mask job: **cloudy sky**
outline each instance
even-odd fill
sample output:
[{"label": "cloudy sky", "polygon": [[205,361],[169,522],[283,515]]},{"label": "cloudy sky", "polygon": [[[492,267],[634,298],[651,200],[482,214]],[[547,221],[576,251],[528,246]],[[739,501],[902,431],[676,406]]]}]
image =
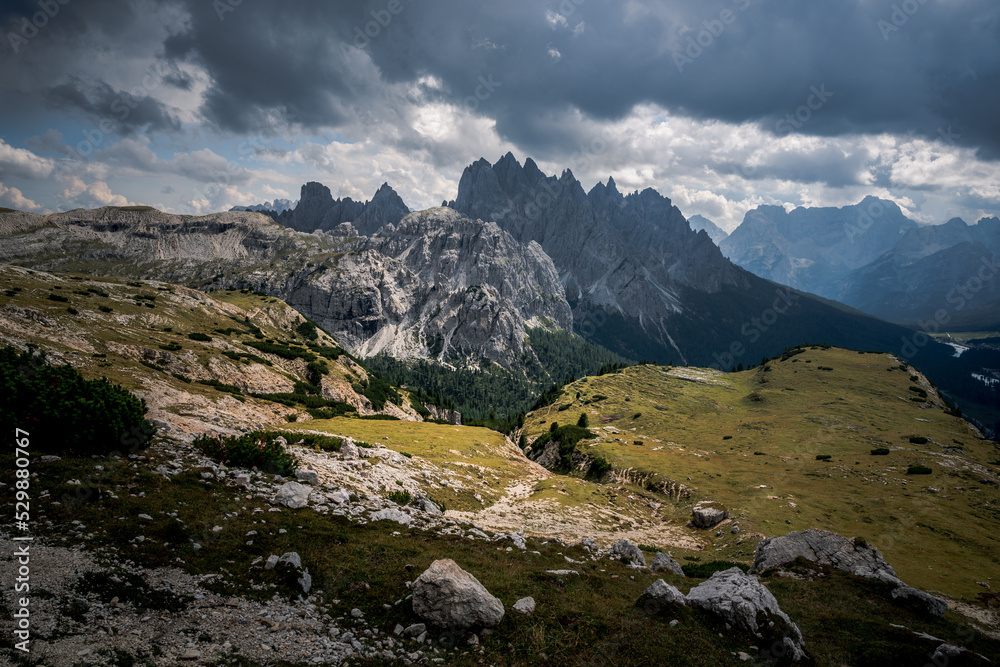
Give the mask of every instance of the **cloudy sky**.
[{"label": "cloudy sky", "polygon": [[508,150],[554,174],[570,167],[586,188],[613,175],[622,191],[653,187],[672,198],[686,215],[701,214],[731,230],[759,203],[842,207],[872,194],[893,199],[919,222],[940,223],[957,215],[971,222],[1000,211],[1000,6],[995,0],[672,0],[350,0],[179,0],[175,1],[5,0],[0,5],[0,206],[40,212],[135,202],[181,213],[205,213],[276,198],[297,199],[301,183],[318,179],[339,196],[367,199],[387,180],[415,210],[454,198],[462,168],[481,156],[494,161]]}]

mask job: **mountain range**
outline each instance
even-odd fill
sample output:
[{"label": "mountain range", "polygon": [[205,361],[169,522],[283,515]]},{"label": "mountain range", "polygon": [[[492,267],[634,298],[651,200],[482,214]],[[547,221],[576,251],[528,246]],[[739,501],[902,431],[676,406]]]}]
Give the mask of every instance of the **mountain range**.
[{"label": "mountain range", "polygon": [[[612,178],[587,192],[568,169],[558,177],[544,174],[530,158],[522,165],[509,153],[494,164],[482,159],[464,169],[456,198],[443,207],[413,213],[387,183],[367,202],[333,198],[328,187],[314,182],[304,184],[298,205],[273,219],[255,212],[235,211],[199,217],[166,214],[147,207],[111,207],[46,215],[0,212],[0,231],[7,262],[37,269],[167,280],[204,290],[248,288],[283,299],[361,358],[384,354],[399,360],[427,360],[452,368],[488,368],[490,363],[522,377],[540,360],[528,337],[531,328],[579,336],[624,358],[729,369],[753,364],[804,342],[894,353],[917,365],[957,397],[970,396],[968,407],[981,403],[981,387],[958,389],[975,371],[943,344],[914,338],[914,332],[836,303],[767,280],[729,261],[705,230],[695,231],[671,201],[652,189],[622,194]],[[802,248],[808,241],[775,211],[757,210],[761,219],[778,218],[783,224],[763,224],[759,256],[788,236]],[[902,238],[907,220],[892,206],[861,233],[865,237]],[[852,246],[831,232],[832,223],[823,220],[812,228],[829,258]],[[858,241],[846,265],[853,270],[876,257],[870,243]],[[747,238],[754,227],[745,223],[722,246]]]},{"label": "mountain range", "polygon": [[972,226],[957,217],[942,225],[922,226],[906,217],[894,202],[868,197],[858,204],[841,208],[799,208],[789,211],[777,206],[762,206],[747,213],[741,225],[719,244],[724,254],[737,264],[762,277],[841,302],[887,320],[910,325],[938,318],[938,326],[949,325],[955,330],[993,330],[1000,327],[1000,287],[993,278],[999,271],[995,259],[1000,250],[1000,219],[984,218]]},{"label": "mountain range", "polygon": [[689,217],[688,220],[691,229],[695,231],[705,231],[716,245],[720,245],[728,236],[728,233],[716,225],[712,220],[696,214]]},{"label": "mountain range", "polygon": [[275,216],[279,215],[287,210],[292,210],[297,206],[298,202],[287,199],[276,199],[272,201],[265,201],[261,203],[247,206],[233,206],[229,211],[252,211],[261,212],[267,214],[272,212]]}]

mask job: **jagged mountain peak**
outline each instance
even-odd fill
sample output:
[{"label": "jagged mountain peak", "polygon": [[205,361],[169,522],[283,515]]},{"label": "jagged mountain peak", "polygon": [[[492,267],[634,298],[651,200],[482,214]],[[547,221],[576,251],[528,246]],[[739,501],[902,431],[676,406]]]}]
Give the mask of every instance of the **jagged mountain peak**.
[{"label": "jagged mountain peak", "polygon": [[409,213],[409,208],[395,190],[385,181],[369,202],[354,201],[350,196],[334,200],[329,187],[318,182],[311,181],[302,185],[299,203],[294,209],[286,211],[277,217],[278,222],[297,231],[311,232],[317,229],[327,231],[335,229],[344,222],[351,222],[358,233],[365,235],[371,234],[381,226],[397,222]]}]

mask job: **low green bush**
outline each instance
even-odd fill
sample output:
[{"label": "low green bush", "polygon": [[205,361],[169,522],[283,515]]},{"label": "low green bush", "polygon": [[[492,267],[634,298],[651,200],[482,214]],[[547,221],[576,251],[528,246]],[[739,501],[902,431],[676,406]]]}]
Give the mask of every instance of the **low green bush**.
[{"label": "low green bush", "polygon": [[246,468],[256,468],[269,474],[290,476],[298,466],[298,460],[276,441],[281,434],[272,432],[256,431],[240,436],[226,436],[222,437],[203,435],[193,441],[193,446],[209,457],[228,466]]},{"label": "low green bush", "polygon": [[926,444],[929,440],[925,437],[921,436],[909,436],[909,442],[913,444]]},{"label": "low green bush", "polygon": [[157,431],[156,427],[145,418],[147,408],[144,401],[106,378],[87,380],[69,365],[51,366],[43,354],[34,355],[31,351],[20,352],[9,346],[0,349],[0,427],[13,436],[16,428],[26,432],[32,452],[80,456],[126,453],[146,447]]},{"label": "low green bush", "polygon": [[405,490],[400,490],[398,491],[393,491],[386,496],[387,499],[401,506],[406,506],[413,500],[411,493]]},{"label": "low green bush", "polygon": [[890,454],[890,449],[886,448],[876,448],[871,450],[871,455],[882,456]]},{"label": "low green bush", "polygon": [[910,465],[907,470],[906,474],[911,475],[925,475],[932,474],[932,469],[925,466],[919,465]]},{"label": "low green bush", "polygon": [[192,340],[202,342],[209,342],[213,339],[209,336],[201,332],[188,333],[187,337]]}]

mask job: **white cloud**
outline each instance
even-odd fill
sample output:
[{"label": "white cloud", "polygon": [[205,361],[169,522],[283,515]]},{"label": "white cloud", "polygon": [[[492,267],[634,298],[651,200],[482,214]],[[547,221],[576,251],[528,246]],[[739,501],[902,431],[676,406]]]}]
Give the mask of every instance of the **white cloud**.
[{"label": "white cloud", "polygon": [[44,179],[49,177],[53,170],[53,160],[41,157],[29,150],[13,147],[0,137],[0,178],[22,177],[32,179]]},{"label": "white cloud", "polygon": [[113,193],[110,187],[106,182],[100,181],[86,183],[79,178],[71,176],[63,179],[63,190],[56,195],[57,200],[62,210],[70,210],[74,208],[99,208],[105,206],[126,206],[131,204],[124,196]]},{"label": "white cloud", "polygon": [[31,200],[23,196],[22,192],[16,188],[12,187],[7,187],[0,183],[0,206],[24,211],[35,212],[44,212],[43,207]]}]

